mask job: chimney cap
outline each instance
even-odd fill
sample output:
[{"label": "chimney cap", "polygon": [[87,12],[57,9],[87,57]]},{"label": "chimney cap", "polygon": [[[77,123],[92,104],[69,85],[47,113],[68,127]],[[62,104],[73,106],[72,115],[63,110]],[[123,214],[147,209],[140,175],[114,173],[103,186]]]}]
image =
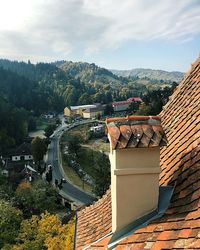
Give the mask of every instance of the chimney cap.
[{"label": "chimney cap", "polygon": [[120,117],[110,118],[106,119],[107,131],[109,135],[112,148],[113,149],[136,148],[140,148],[159,147],[167,145],[167,141],[166,136],[161,125],[161,118],[158,116],[128,116],[126,117]]}]

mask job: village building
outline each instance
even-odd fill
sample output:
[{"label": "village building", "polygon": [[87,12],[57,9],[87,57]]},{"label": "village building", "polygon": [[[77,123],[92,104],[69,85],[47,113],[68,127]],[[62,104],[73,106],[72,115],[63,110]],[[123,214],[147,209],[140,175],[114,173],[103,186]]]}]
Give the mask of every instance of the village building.
[{"label": "village building", "polygon": [[149,249],[153,250],[168,249],[199,249],[200,245],[200,133],[200,58],[198,58],[174,92],[158,117],[135,117],[113,118],[107,119],[107,132],[110,143],[111,187],[103,197],[95,203],[78,211],[76,220],[75,249],[79,250],[88,249],[93,250],[105,249],[128,250],[126,249],[140,250]]},{"label": "village building", "polygon": [[55,113],[46,113],[48,114],[44,114],[43,117],[46,119],[51,119],[55,118],[56,114],[55,116]]},{"label": "village building", "polygon": [[114,112],[116,112],[127,111],[132,103],[137,102],[142,102],[142,99],[138,97],[133,97],[131,98],[130,98],[124,101],[113,102],[112,105],[112,106],[114,110]]},{"label": "village building", "polygon": [[95,118],[104,114],[104,105],[102,105],[99,103],[96,104],[86,105],[73,106],[67,107],[64,108],[64,114],[66,117],[70,117],[81,116],[81,117],[90,119],[91,118]]},{"label": "village building", "polygon": [[88,119],[96,118],[103,115],[104,113],[104,108],[102,106],[98,106],[96,107],[84,109],[82,111],[82,117]]},{"label": "village building", "polygon": [[90,131],[91,131],[95,133],[103,132],[104,130],[104,125],[102,124],[98,124],[100,125],[90,127]]},{"label": "village building", "polygon": [[20,161],[29,161],[33,160],[33,157],[31,148],[31,144],[27,142],[25,142],[23,143],[15,149],[10,152],[10,157],[11,161],[15,162]]},{"label": "village building", "polygon": [[102,115],[104,110],[104,106],[99,103],[95,104],[83,105],[75,106],[65,107],[64,110],[64,115],[67,117],[71,117],[80,116],[84,118],[90,118],[94,117],[99,114]]}]

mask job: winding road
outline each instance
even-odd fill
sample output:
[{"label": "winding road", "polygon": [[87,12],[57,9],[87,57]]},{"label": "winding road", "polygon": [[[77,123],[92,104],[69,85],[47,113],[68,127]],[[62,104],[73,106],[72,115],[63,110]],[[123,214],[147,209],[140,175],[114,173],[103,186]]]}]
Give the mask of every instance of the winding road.
[{"label": "winding road", "polygon": [[[62,178],[65,178],[64,172],[61,165],[59,161],[59,141],[61,136],[63,132],[77,125],[83,124],[87,123],[84,121],[77,124],[73,124],[68,127],[62,123],[62,124],[54,133],[54,134],[51,139],[51,143],[49,144],[47,156],[47,166],[48,164],[52,165],[53,181],[54,184],[56,178],[58,181],[59,179],[59,183]],[[77,205],[89,204],[93,202],[95,200],[94,196],[91,195],[81,190],[75,186],[67,180],[66,181],[66,182],[62,184],[62,188],[59,192],[60,195],[65,198],[73,202]],[[93,121],[88,121],[91,122]]]}]

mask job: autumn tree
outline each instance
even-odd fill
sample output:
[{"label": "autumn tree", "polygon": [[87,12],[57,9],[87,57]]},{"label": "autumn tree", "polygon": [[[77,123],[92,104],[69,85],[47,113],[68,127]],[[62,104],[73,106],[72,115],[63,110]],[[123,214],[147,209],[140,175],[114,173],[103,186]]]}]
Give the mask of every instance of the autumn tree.
[{"label": "autumn tree", "polygon": [[40,180],[35,182],[31,185],[30,183],[24,183],[24,182],[19,185],[16,191],[15,198],[16,196],[16,202],[20,209],[22,209],[24,216],[27,218],[32,217],[30,216],[34,214],[38,215],[44,211],[46,210],[50,212],[53,212],[59,208],[59,204],[57,204],[57,196],[56,192],[52,187],[42,180]]},{"label": "autumn tree", "polygon": [[55,250],[64,250],[69,249],[69,250],[73,249],[74,224],[74,220],[71,220],[67,225],[63,225],[57,215],[53,215],[46,212],[42,214],[41,213],[41,217],[37,216],[33,216],[29,219],[22,222],[19,235],[18,234],[17,241],[19,243],[14,246],[14,250],[22,250],[37,249],[44,250],[42,249]]}]

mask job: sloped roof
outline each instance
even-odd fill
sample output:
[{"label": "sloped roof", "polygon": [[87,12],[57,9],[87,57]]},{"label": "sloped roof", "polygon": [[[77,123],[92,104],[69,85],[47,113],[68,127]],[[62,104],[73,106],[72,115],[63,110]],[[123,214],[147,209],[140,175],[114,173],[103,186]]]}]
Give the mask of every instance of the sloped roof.
[{"label": "sloped roof", "polygon": [[107,131],[110,137],[111,144],[113,149],[134,148],[154,147],[165,146],[167,141],[166,137],[161,125],[160,117],[156,116],[128,116],[122,118],[120,117],[116,118],[112,118],[106,119]]},{"label": "sloped roof", "polygon": [[89,113],[103,111],[104,109],[104,107],[102,106],[98,106],[96,107],[95,107],[83,109],[83,113]]},{"label": "sloped roof", "polygon": [[91,243],[95,242],[98,239],[106,235],[112,231],[111,228],[111,195],[110,188],[103,197],[94,204],[78,212],[77,229],[78,227],[76,238],[76,249],[82,249],[87,246]]},{"label": "sloped roof", "polygon": [[[116,250],[127,249],[149,249],[153,250],[166,249],[200,249],[200,58],[198,58],[175,91],[161,113],[162,125],[168,140],[168,145],[161,150],[161,164],[160,185],[175,185],[175,189],[172,197],[171,204],[164,216],[151,223],[147,226],[139,229],[128,237],[118,243]],[[93,226],[96,219],[94,215],[99,213],[95,210],[95,214],[93,211],[95,204],[78,214],[77,235],[77,249],[84,249],[80,242],[86,242],[87,245],[92,244],[88,249],[107,249],[107,245],[109,241],[110,236],[98,241],[102,236],[102,234],[91,237],[91,233],[89,229]],[[102,214],[103,206],[106,206],[105,201],[110,202],[108,194],[106,199],[98,201],[99,211],[101,211],[102,216],[106,216],[107,210],[104,215]],[[96,225],[96,233],[103,224],[98,221]],[[105,230],[104,237],[111,229],[111,220],[110,222],[110,230]],[[88,215],[93,214],[92,220]],[[80,235],[80,228],[83,233]]]},{"label": "sloped roof", "polygon": [[138,102],[136,101],[142,102],[142,99],[139,97],[131,97],[133,98],[128,98],[127,101]]},{"label": "sloped roof", "polygon": [[23,142],[25,143],[23,143],[15,149],[10,152],[10,155],[14,156],[27,155],[32,155],[31,144],[32,143]]}]

